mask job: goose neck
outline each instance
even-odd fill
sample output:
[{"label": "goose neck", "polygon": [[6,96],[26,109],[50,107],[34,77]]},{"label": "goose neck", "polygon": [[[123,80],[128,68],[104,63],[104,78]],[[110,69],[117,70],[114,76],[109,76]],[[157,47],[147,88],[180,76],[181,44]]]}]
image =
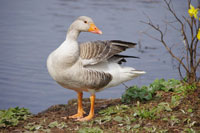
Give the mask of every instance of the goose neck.
[{"label": "goose neck", "polygon": [[80,31],[73,29],[69,28],[68,32],[67,33],[66,39],[68,40],[72,40],[76,41],[80,33]]}]

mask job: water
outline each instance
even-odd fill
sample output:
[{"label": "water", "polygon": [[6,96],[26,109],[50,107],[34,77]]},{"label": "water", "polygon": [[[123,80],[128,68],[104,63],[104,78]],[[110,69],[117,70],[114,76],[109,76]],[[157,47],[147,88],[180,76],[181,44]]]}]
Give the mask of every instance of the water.
[{"label": "water", "polygon": [[[24,0],[1,0],[0,3],[0,109],[5,109],[17,106],[29,108],[34,113],[39,112],[54,104],[66,104],[69,99],[76,98],[76,93],[70,90],[65,89],[58,85],[49,75],[46,68],[46,60],[51,51],[57,48],[65,39],[67,29],[74,19],[83,15],[90,16],[94,20],[96,25],[103,31],[103,35],[97,35],[89,33],[82,33],[79,38],[79,41],[98,40],[105,40],[116,39],[135,42],[140,42],[144,52],[139,52],[138,48],[129,50],[124,54],[139,56],[141,59],[128,60],[126,64],[142,70],[146,70],[147,74],[125,84],[128,85],[147,85],[157,78],[179,78],[177,71],[173,66],[173,61],[169,55],[161,44],[145,36],[145,35],[141,32],[151,28],[139,21],[147,21],[146,13],[155,22],[164,26],[163,19],[167,19],[172,18],[166,9],[164,4],[159,0],[109,0],[111,1],[103,0],[46,0],[36,0],[32,1]],[[108,89],[97,94],[97,98],[116,98],[121,96],[125,89],[126,88],[122,85]],[[177,14],[187,14],[187,4],[179,0],[175,0],[174,4]],[[181,41],[181,39],[176,32],[172,32],[172,28],[167,30],[171,33],[167,35],[169,42]],[[153,30],[149,30],[149,34],[157,35]],[[88,97],[89,93],[84,95]],[[146,47],[151,49],[143,49]]]}]

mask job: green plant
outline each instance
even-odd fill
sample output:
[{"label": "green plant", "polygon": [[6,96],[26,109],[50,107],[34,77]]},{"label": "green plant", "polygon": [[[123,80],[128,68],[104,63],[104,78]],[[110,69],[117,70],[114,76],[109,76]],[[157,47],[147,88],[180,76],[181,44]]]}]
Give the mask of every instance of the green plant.
[{"label": "green plant", "polygon": [[179,105],[181,101],[180,102],[181,98],[179,95],[175,95],[171,97],[171,103],[172,107],[175,107]]},{"label": "green plant", "polygon": [[138,100],[144,101],[145,100],[147,101],[152,99],[153,95],[153,94],[150,90],[149,91],[147,86],[144,86],[140,88],[137,86],[133,86],[129,88],[128,88],[124,94],[122,96],[122,102],[129,103],[133,100],[133,99]]},{"label": "green plant", "polygon": [[170,117],[170,120],[171,126],[175,126],[174,125],[179,123],[181,121],[177,118],[175,117],[177,116],[173,115]]},{"label": "green plant", "polygon": [[190,107],[187,111],[188,113],[192,113],[193,111]]},{"label": "green plant", "polygon": [[179,90],[179,89],[181,86],[181,82],[178,80],[172,79],[168,79],[170,80],[166,81],[163,79],[156,79],[155,81],[148,86],[144,86],[140,88],[141,87],[135,86],[131,86],[133,87],[128,88],[122,96],[122,102],[129,103],[131,103],[132,100],[136,100],[145,101],[152,100],[154,95],[155,95],[156,91],[163,91],[167,92],[170,91],[174,91]]},{"label": "green plant", "polygon": [[20,120],[26,120],[30,115],[30,113],[28,109],[16,107],[14,108],[10,108],[7,110],[0,110],[0,127],[4,127],[15,126],[19,123]]},{"label": "green plant", "polygon": [[103,133],[103,130],[98,127],[90,127],[92,128],[87,127],[86,128],[82,128],[77,132],[80,133]]},{"label": "green plant", "polygon": [[48,124],[48,128],[47,129],[43,127],[44,123],[42,122],[39,123],[39,124],[35,122],[29,123],[23,128],[27,129],[29,131],[39,131],[43,132],[41,131],[46,132],[51,132],[50,128],[57,128],[62,129],[67,127],[66,123],[64,122],[59,123],[58,121],[54,121]]},{"label": "green plant", "polygon": [[185,132],[190,133],[197,133],[191,128],[188,128],[184,129]]},{"label": "green plant", "polygon": [[154,90],[154,92],[159,90],[167,92],[170,91],[174,91],[174,89],[178,87],[179,85],[180,87],[181,82],[178,80],[172,79],[168,79],[170,80],[166,81],[163,79],[155,79],[157,80],[153,80],[155,81],[149,85],[149,87],[153,92]]},{"label": "green plant", "polygon": [[157,131],[155,130],[157,130],[155,126],[151,127],[144,127],[144,128],[146,131],[152,133]]},{"label": "green plant", "polygon": [[48,127],[53,128],[55,127],[61,129],[67,127],[66,123],[64,122],[58,123],[58,121],[54,121],[50,123],[49,123]]},{"label": "green plant", "polygon": [[118,122],[122,122],[123,118],[124,117],[119,116],[117,116],[112,119]]},{"label": "green plant", "polygon": [[118,105],[109,107],[103,110],[99,111],[99,114],[101,114],[105,116],[108,115],[108,116],[111,115],[116,114],[120,112],[120,113],[125,112],[126,112],[126,111],[129,107],[126,105],[125,105],[121,104],[123,105]]},{"label": "green plant", "polygon": [[140,107],[139,103],[138,102],[136,109],[135,110],[135,114],[134,112],[133,116],[136,116],[140,118],[151,119],[155,119],[156,118],[156,114],[158,110],[156,109],[158,108],[154,108],[150,109],[151,108],[145,109],[144,107]]},{"label": "green plant", "polygon": [[37,124],[34,122],[32,123],[28,123],[24,128],[30,131],[42,130],[43,128],[43,126],[39,124]]},{"label": "green plant", "polygon": [[98,118],[94,121],[97,122],[99,125],[104,124],[108,122],[111,121],[112,117],[110,116],[105,116],[103,117]]},{"label": "green plant", "polygon": [[161,102],[160,104],[159,102],[157,109],[160,111],[164,110],[165,111],[170,111],[171,113],[172,109],[170,107],[169,103],[165,102]]}]

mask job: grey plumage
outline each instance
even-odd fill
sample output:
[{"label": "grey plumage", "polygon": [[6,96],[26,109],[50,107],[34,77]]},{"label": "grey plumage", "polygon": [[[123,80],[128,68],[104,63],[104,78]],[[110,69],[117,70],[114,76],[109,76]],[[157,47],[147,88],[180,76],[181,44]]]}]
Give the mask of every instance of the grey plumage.
[{"label": "grey plumage", "polygon": [[[80,46],[80,57],[84,60],[85,60],[84,66],[88,65],[92,65],[96,64],[105,60],[107,60],[114,56],[121,58],[117,54],[126,50],[126,49],[135,47],[136,43],[122,41],[120,40],[111,40],[109,41],[99,41],[89,42],[81,43]],[[124,54],[123,58],[129,58],[132,56],[125,56]],[[133,59],[133,56],[132,57]]]},{"label": "grey plumage", "polygon": [[85,83],[85,87],[89,89],[93,89],[97,91],[99,90],[97,89],[100,89],[106,86],[112,79],[112,75],[108,73],[102,72],[97,71],[93,70],[86,69],[83,74],[83,78],[85,78],[81,80],[88,81],[83,83]]},{"label": "grey plumage", "polygon": [[126,49],[135,47],[136,43],[127,42],[118,40],[112,40],[108,41],[97,41],[81,43],[80,46],[80,57],[85,67],[84,73],[82,74],[84,79],[81,79],[88,82],[85,82],[85,87],[92,89],[94,89],[97,91],[105,86],[109,84],[109,83],[112,79],[112,75],[109,73],[108,73],[101,71],[97,71],[93,69],[92,69],[85,66],[91,65],[95,65],[99,63],[102,63],[103,61],[116,62],[119,64],[123,63],[121,62],[126,62],[125,58],[140,58],[135,56],[121,55],[117,54],[126,50]]}]

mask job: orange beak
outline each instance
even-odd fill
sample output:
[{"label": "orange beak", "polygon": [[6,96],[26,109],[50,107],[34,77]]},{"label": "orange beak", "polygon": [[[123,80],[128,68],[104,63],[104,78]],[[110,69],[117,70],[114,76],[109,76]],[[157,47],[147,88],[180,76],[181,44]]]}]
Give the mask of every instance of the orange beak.
[{"label": "orange beak", "polygon": [[97,28],[93,22],[92,24],[91,22],[90,27],[88,31],[96,34],[102,34],[102,31]]}]

